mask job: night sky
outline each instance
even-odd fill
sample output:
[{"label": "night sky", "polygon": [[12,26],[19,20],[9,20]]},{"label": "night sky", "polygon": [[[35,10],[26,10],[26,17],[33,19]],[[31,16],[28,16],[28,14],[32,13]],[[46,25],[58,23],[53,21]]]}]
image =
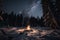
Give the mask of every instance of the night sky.
[{"label": "night sky", "polygon": [[30,15],[28,16],[32,16],[37,17],[37,16],[41,17],[43,13],[42,12],[41,0],[4,0],[3,8],[7,11],[5,12],[11,13],[9,12],[13,11],[17,14],[20,14],[23,9],[26,11],[28,11],[26,12]]}]

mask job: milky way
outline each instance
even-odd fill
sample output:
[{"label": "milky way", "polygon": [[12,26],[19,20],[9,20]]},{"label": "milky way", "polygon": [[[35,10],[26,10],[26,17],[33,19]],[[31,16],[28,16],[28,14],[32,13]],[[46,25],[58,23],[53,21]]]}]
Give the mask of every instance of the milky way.
[{"label": "milky way", "polygon": [[29,12],[28,12],[30,16],[34,16],[37,17],[37,16],[41,17],[42,16],[41,12],[42,13],[41,3],[40,5],[41,1],[39,0],[37,2],[33,2],[32,6]]}]

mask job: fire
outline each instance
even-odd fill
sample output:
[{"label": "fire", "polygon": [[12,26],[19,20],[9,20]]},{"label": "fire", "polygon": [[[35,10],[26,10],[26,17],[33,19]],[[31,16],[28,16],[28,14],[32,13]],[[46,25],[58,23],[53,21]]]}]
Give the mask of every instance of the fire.
[{"label": "fire", "polygon": [[29,24],[26,29],[29,30],[31,29]]}]

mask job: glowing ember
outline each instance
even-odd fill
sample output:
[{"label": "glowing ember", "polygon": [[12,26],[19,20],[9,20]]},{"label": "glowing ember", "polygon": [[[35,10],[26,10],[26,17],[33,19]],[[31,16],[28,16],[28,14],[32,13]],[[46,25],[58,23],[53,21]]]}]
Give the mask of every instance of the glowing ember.
[{"label": "glowing ember", "polygon": [[26,29],[27,30],[31,30],[30,25],[28,25]]}]

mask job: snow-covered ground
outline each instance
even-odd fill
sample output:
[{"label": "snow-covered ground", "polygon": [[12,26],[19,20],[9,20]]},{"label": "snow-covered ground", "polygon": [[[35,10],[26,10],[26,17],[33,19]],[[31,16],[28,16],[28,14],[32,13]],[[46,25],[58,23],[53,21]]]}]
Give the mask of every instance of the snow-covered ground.
[{"label": "snow-covered ground", "polygon": [[60,30],[57,30],[51,29],[48,27],[49,28],[43,27],[31,27],[30,30],[26,30],[26,28],[22,28],[18,27],[20,28],[14,27],[12,28],[0,28],[0,40],[5,40],[3,39],[8,40],[60,40]]}]

